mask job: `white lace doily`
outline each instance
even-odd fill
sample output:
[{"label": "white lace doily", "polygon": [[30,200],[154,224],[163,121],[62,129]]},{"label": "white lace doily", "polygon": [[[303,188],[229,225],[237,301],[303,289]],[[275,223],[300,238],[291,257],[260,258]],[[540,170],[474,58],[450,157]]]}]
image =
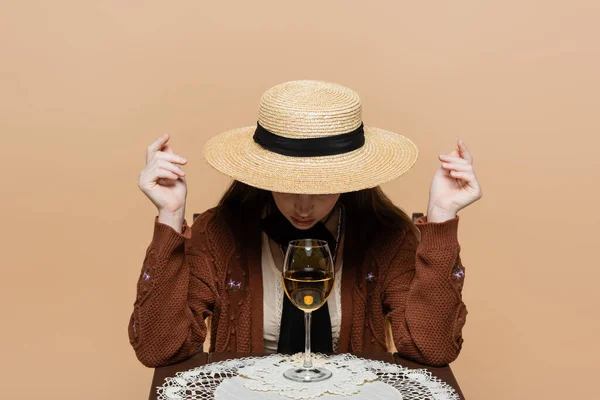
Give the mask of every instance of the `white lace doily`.
[{"label": "white lace doily", "polygon": [[266,400],[304,399],[333,400],[342,396],[349,399],[383,399],[422,400],[459,400],[458,395],[449,385],[432,376],[430,372],[423,369],[410,369],[386,362],[363,359],[349,354],[326,356],[315,354],[312,361],[315,366],[324,366],[333,372],[333,377],[325,381],[314,383],[300,383],[291,381],[282,376],[285,369],[302,366],[303,354],[299,353],[293,356],[277,354],[263,357],[253,357],[216,362],[195,368],[185,372],[178,372],[175,377],[166,379],[162,387],[158,387],[158,400],[238,399],[249,400],[255,399]]}]

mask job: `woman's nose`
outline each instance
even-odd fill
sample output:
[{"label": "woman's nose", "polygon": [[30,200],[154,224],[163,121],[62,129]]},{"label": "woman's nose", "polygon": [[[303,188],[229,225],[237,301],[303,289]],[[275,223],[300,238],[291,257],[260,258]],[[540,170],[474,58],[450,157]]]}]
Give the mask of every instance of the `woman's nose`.
[{"label": "woman's nose", "polygon": [[301,194],[296,197],[294,205],[295,210],[301,215],[299,216],[305,217],[309,214],[312,208],[312,196],[310,195]]}]

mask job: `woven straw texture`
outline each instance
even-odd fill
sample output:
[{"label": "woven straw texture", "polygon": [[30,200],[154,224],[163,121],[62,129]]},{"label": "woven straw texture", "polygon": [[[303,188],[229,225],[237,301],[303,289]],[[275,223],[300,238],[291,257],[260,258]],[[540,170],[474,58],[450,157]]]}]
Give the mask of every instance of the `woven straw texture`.
[{"label": "woven straw texture", "polygon": [[[415,144],[404,136],[381,129],[365,125],[365,144],[359,149],[339,155],[315,157],[291,157],[268,151],[253,141],[253,136],[256,126],[251,126],[235,129],[219,134],[208,141],[203,150],[204,157],[211,166],[234,179],[265,190],[287,193],[320,194],[349,192],[373,187],[398,177],[407,172],[418,159],[418,150]],[[342,134],[355,130],[362,122],[362,107],[359,96],[350,89],[334,83],[304,80],[288,82],[275,86],[264,93],[259,106],[258,121],[264,128],[279,136],[298,139],[323,137]]]}]

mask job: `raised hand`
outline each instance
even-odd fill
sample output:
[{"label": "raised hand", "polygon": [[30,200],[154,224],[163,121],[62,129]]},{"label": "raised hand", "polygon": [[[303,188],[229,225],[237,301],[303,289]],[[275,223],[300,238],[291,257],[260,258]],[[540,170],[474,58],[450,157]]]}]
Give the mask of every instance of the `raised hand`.
[{"label": "raised hand", "polygon": [[433,222],[439,222],[455,217],[458,211],[478,200],[484,195],[476,176],[473,167],[473,158],[468,149],[462,140],[458,140],[457,148],[448,154],[443,154],[439,155],[439,159],[442,163],[435,173],[430,188],[428,211],[428,221]]},{"label": "raised hand", "polygon": [[176,154],[168,143],[169,135],[165,134],[148,146],[146,153],[146,164],[139,176],[139,187],[142,191],[152,202],[156,206],[159,213],[159,220],[180,229],[184,219],[187,190],[184,170],[180,167],[187,164],[187,160]]}]

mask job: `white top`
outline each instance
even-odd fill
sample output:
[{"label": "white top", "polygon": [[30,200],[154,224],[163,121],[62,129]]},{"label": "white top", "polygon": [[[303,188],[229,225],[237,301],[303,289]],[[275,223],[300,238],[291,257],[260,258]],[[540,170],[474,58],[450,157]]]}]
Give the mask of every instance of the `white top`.
[{"label": "white top", "polygon": [[[276,267],[269,243],[268,236],[262,232],[262,257],[261,262],[262,266],[263,286],[264,334],[264,349],[265,353],[276,353],[278,345],[283,304],[285,294],[282,281],[282,272]],[[343,260],[339,269],[335,274],[333,291],[326,302],[329,309],[332,329],[333,351],[336,352],[338,347],[341,324],[341,279]]]}]

